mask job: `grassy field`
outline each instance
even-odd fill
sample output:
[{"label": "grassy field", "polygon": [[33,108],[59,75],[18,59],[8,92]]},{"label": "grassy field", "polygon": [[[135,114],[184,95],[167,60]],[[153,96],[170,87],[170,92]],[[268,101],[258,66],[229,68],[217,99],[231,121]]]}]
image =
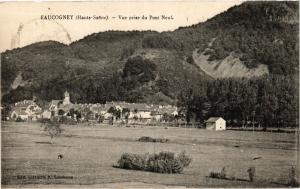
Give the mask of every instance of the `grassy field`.
[{"label": "grassy field", "polygon": [[[49,143],[50,139],[43,131],[38,123],[26,123],[4,122],[2,126],[2,187],[31,186],[47,187],[60,186],[64,187],[86,185],[98,187],[116,187],[120,186],[137,187],[160,187],[164,186],[175,187],[181,186],[192,187],[285,187],[287,182],[290,168],[297,164],[297,148],[296,135],[291,133],[275,133],[235,131],[223,131],[219,132],[196,129],[152,127],[136,128],[100,126],[63,126],[64,132],[54,140],[54,144]],[[192,163],[180,174],[163,174],[148,172],[118,169],[113,167],[123,152],[138,153],[169,151],[177,153],[184,150],[192,157]],[[227,175],[237,177],[236,181],[209,178],[209,172],[214,171],[219,171],[226,166]],[[138,142],[137,139],[142,136],[149,136],[157,138],[169,138],[170,143],[152,143]],[[256,182],[248,182],[247,169],[252,166],[256,167]],[[57,154],[63,154],[64,158],[58,159]],[[252,160],[256,157],[261,157],[260,159]]]}]

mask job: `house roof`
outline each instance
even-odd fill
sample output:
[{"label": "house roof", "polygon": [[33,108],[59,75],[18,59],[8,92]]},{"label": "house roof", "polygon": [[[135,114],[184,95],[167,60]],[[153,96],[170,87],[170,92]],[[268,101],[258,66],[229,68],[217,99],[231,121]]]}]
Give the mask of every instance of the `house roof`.
[{"label": "house roof", "polygon": [[43,110],[41,109],[39,109],[35,111],[34,110],[33,114],[38,115],[42,114],[43,112]]},{"label": "house roof", "polygon": [[28,106],[36,103],[32,100],[22,100],[24,101],[16,102],[14,106],[17,107],[28,107]]},{"label": "house roof", "polygon": [[215,122],[219,119],[224,119],[221,117],[211,117],[205,122]]},{"label": "house roof", "polygon": [[119,106],[124,109],[125,108],[127,108],[131,110],[129,111],[133,111],[136,109],[139,111],[152,112],[152,114],[156,114],[157,115],[167,113],[167,114],[171,114],[177,111],[177,107],[169,105],[165,106],[158,105],[152,104],[140,103],[136,103],[118,102],[109,102],[105,105],[108,107],[115,106]]},{"label": "house roof", "polygon": [[62,100],[52,100],[51,102],[51,106],[52,105],[58,106],[60,102],[61,104]]},{"label": "house roof", "polygon": [[85,108],[89,108],[87,107],[81,107],[80,104],[75,104],[69,103],[71,104],[61,104],[58,109],[60,109],[64,111],[64,112],[68,112],[72,109],[77,110],[81,110]]},{"label": "house roof", "polygon": [[175,112],[177,112],[177,107],[171,106],[162,106],[164,107],[159,107],[154,110],[158,112],[158,114],[163,114],[161,115],[166,114],[171,114]]},{"label": "house roof", "polygon": [[151,114],[152,116],[157,115],[161,115],[161,113],[155,110],[151,111]]},{"label": "house roof", "polygon": [[107,111],[108,109],[108,108],[104,106],[106,105],[102,105],[100,104],[96,106],[92,106],[90,109],[91,111],[99,113],[102,111]]},{"label": "house roof", "polygon": [[139,111],[151,111],[152,106],[144,103],[135,103],[119,102],[107,102],[105,106],[108,107],[115,106],[113,107],[118,106],[120,106],[122,109],[127,108],[131,110],[129,111],[134,111],[134,109],[137,109]]}]

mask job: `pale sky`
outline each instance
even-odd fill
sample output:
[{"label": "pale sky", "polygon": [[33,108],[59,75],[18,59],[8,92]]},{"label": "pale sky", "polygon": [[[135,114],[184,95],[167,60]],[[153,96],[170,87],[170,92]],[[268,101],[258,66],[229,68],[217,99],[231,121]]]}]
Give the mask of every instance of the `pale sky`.
[{"label": "pale sky", "polygon": [[[138,2],[134,1],[128,2],[113,1],[93,2],[12,2],[0,3],[0,52],[17,47],[22,47],[38,41],[54,40],[69,44],[70,42],[78,40],[89,34],[109,30],[151,30],[160,31],[174,30],[181,26],[187,26],[204,21],[224,11],[233,6],[242,3],[238,0],[216,1],[204,0],[206,1],[182,1],[156,2],[142,1]],[[41,20],[41,15],[73,15],[73,20],[57,20],[53,21],[45,20]],[[94,19],[88,20],[76,20],[75,15],[88,16],[108,16],[108,20],[99,20]],[[146,20],[128,20],[130,16],[140,17],[143,15],[149,18]],[[161,15],[172,16],[173,20],[161,20]],[[159,17],[159,20],[149,20],[150,15]],[[120,20],[118,16],[127,16],[127,20]]]}]

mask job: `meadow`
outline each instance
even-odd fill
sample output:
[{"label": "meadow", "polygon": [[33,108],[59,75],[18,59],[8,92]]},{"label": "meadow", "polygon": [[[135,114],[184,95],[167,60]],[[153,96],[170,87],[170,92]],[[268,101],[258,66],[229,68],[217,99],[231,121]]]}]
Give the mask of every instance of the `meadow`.
[{"label": "meadow", "polygon": [[[73,125],[63,125],[64,132],[58,137],[54,139],[54,144],[49,143],[50,139],[41,128],[39,123],[32,123],[2,122],[2,152],[1,156],[2,168],[2,187],[77,187],[84,185],[92,187],[165,187],[285,187],[288,181],[290,168],[297,165],[297,142],[295,133],[281,133],[238,131],[210,131],[202,129],[169,127],[169,128],[151,126],[137,127],[122,127],[102,125],[95,126]],[[149,172],[119,169],[114,166],[124,152],[141,154],[168,151],[178,153],[184,150],[192,159],[191,164],[180,174],[162,174]],[[227,176],[237,178],[232,180],[210,178],[209,174],[213,171],[219,171],[226,166]],[[148,136],[156,138],[166,138],[170,141],[166,143],[150,143],[136,141],[142,136]],[[254,166],[256,170],[256,177],[254,182],[249,182],[247,169]],[[58,154],[63,154],[63,159],[58,159]]]}]

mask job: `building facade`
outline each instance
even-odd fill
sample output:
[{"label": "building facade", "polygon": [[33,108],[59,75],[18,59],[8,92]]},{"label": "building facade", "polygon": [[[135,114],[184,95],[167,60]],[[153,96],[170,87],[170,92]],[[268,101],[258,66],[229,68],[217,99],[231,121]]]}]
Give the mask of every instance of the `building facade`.
[{"label": "building facade", "polygon": [[221,117],[213,117],[209,118],[206,122],[206,129],[208,130],[212,130],[219,131],[226,130],[226,121]]}]

